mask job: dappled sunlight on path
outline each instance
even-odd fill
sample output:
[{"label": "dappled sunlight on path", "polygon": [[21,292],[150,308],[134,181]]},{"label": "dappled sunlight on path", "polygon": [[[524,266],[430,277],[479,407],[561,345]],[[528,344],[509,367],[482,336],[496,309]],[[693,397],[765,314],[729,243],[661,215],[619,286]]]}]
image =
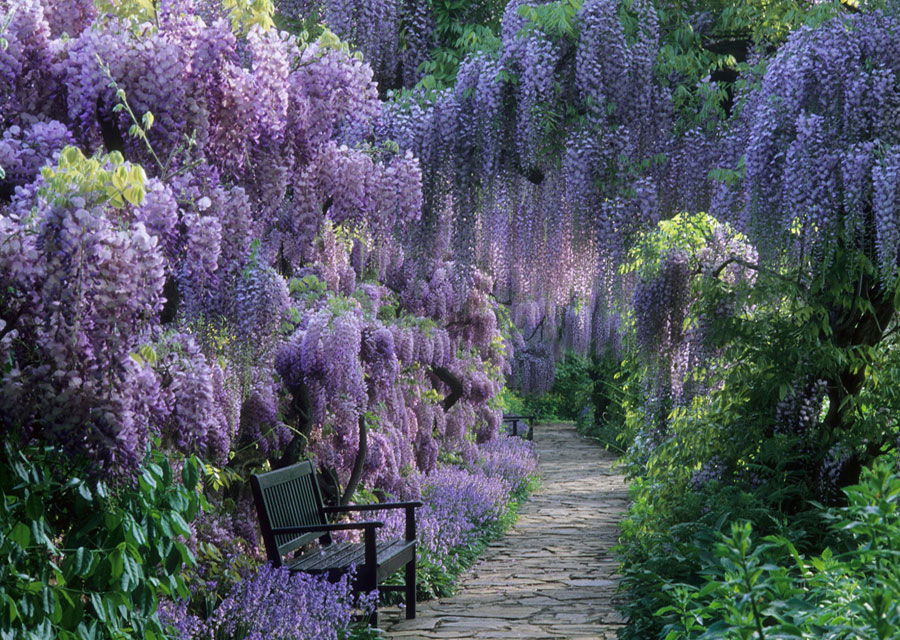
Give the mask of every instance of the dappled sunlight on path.
[{"label": "dappled sunlight on path", "polygon": [[384,611],[383,624],[390,639],[485,638],[521,638],[531,640],[612,639],[622,622],[614,607],[617,564],[611,550],[618,536],[618,524],[627,506],[627,491],[623,478],[610,470],[616,457],[578,435],[571,424],[542,424],[535,427],[535,444],[540,455],[541,487],[521,508],[519,520],[504,538],[490,545],[483,557],[461,577],[457,596],[419,604],[417,620],[403,620],[393,611]]}]

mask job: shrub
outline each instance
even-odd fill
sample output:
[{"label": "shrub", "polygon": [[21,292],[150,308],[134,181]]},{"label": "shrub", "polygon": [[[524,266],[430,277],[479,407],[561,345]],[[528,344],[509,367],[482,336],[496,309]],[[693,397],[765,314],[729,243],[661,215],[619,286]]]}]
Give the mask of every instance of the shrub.
[{"label": "shrub", "polygon": [[27,640],[42,638],[74,639],[140,637],[150,640],[162,638],[164,632],[156,613],[159,597],[188,596],[180,570],[194,563],[194,556],[183,540],[192,534],[188,524],[199,510],[201,499],[194,491],[198,477],[198,463],[193,457],[184,463],[181,482],[175,481],[169,461],[157,453],[148,456],[134,483],[113,488],[101,480],[89,480],[85,468],[72,468],[72,459],[49,447],[17,450],[9,442],[3,447],[0,465],[0,603],[0,637]]},{"label": "shrub", "polygon": [[656,614],[667,623],[663,630],[666,640],[702,638],[774,638],[789,639],[838,638],[895,638],[900,624],[900,580],[900,484],[895,461],[884,455],[861,474],[861,483],[844,489],[848,506],[829,510],[819,507],[831,522],[830,529],[838,543],[834,551],[829,547],[811,558],[801,553],[787,536],[771,535],[754,540],[752,523],[745,521],[732,523],[729,535],[720,535],[700,573],[706,577],[702,584],[668,584],[664,587],[670,604],[660,608]]}]

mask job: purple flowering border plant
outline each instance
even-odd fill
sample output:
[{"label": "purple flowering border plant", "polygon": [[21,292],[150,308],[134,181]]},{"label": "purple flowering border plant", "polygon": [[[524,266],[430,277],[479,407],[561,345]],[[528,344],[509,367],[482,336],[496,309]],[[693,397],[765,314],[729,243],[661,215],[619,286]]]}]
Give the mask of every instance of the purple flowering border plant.
[{"label": "purple flowering border plant", "polygon": [[[520,506],[539,485],[538,460],[533,443],[518,437],[500,436],[476,447],[468,453],[460,465],[444,464],[433,473],[422,479],[422,506],[417,513],[417,526],[419,549],[417,561],[417,599],[423,600],[449,596],[455,592],[457,577],[479,557],[488,543],[501,537],[516,521]],[[403,528],[402,515],[391,511],[378,516],[385,521],[385,534],[401,535]]]}]

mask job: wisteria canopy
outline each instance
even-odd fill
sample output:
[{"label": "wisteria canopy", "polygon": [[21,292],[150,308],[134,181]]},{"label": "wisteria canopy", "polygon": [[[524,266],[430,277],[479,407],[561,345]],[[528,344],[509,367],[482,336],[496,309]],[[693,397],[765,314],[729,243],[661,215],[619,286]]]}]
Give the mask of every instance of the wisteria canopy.
[{"label": "wisteria canopy", "polygon": [[[739,60],[729,54],[699,68],[672,63],[736,39],[695,4],[631,0],[471,1],[454,10],[415,0],[242,2],[203,0],[0,0],[0,428],[6,441],[46,448],[87,477],[133,487],[151,450],[180,462],[193,454],[238,476],[312,456],[332,501],[347,503],[360,488],[379,498],[436,496],[434,521],[456,518],[459,542],[500,499],[533,471],[522,452],[497,454],[504,384],[524,393],[547,391],[562,353],[624,355],[623,339],[652,362],[644,387],[648,443],[663,439],[669,412],[715,387],[690,377],[700,362],[729,356],[709,323],[689,321],[699,273],[730,287],[747,286],[773,271],[825,305],[822,335],[844,349],[875,348],[889,332],[896,312],[900,253],[900,16],[878,3],[801,2],[784,33],[741,32]],[[800,431],[822,411],[830,435],[847,425],[847,402],[864,387],[853,362],[795,380],[772,413],[778,429]],[[252,510],[246,492],[233,490],[206,529],[256,544]],[[703,232],[702,246],[666,246],[647,264],[639,261],[650,233],[686,221]],[[736,321],[755,312],[754,304],[720,304],[715,312]],[[828,288],[835,272],[849,273],[851,304]],[[442,491],[476,511],[451,518]],[[480,477],[479,499],[461,497],[470,477]],[[269,583],[230,594],[233,607]],[[710,460],[694,477],[698,485],[720,465]],[[435,52],[453,53],[442,68]],[[827,450],[839,438],[821,436]]]}]

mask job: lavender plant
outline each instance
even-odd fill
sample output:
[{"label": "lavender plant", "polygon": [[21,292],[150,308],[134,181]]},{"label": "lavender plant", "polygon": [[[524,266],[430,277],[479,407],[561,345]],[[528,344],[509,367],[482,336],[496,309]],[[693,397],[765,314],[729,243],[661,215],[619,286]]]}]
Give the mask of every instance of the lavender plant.
[{"label": "lavender plant", "polygon": [[287,568],[273,568],[264,564],[235,585],[209,618],[202,620],[189,612],[183,601],[166,602],[160,612],[161,621],[174,631],[175,637],[185,640],[227,638],[255,640],[265,638],[301,638],[313,640],[337,640],[355,625],[354,617],[359,611],[366,612],[371,608],[372,595],[355,596],[352,587],[353,574],[347,574],[333,584],[323,577],[299,573],[291,574]]}]

